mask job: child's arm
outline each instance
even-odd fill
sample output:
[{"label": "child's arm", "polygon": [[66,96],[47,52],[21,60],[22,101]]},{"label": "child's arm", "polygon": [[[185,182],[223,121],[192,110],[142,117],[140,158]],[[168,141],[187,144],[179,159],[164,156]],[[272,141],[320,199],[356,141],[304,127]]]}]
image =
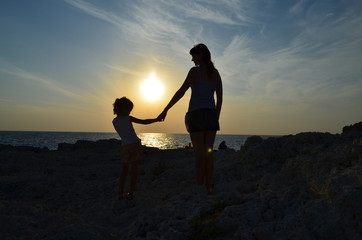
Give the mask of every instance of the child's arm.
[{"label": "child's arm", "polygon": [[140,119],[130,116],[131,123],[132,122],[140,124],[146,124],[144,125],[154,123],[162,120],[158,119],[160,118],[148,119]]}]

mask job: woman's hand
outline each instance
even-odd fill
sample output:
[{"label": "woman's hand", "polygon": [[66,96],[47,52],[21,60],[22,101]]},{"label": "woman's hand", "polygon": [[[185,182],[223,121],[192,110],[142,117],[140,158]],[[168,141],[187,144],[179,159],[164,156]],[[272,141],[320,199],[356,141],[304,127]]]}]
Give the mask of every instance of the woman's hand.
[{"label": "woman's hand", "polygon": [[165,120],[167,113],[167,112],[165,109],[157,118],[158,120],[163,121]]}]

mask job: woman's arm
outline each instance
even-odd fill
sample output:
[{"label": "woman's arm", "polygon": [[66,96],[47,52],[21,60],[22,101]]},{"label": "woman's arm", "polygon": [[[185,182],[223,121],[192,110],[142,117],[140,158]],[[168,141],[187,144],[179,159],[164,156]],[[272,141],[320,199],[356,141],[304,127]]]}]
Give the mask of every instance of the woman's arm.
[{"label": "woman's arm", "polygon": [[167,114],[168,110],[172,108],[184,95],[185,93],[191,85],[192,82],[195,74],[194,73],[196,69],[195,68],[191,68],[183,84],[182,85],[176,92],[161,114],[157,117],[159,118],[163,120],[164,120]]},{"label": "woman's arm", "polygon": [[218,115],[218,119],[220,116],[222,106],[223,98],[223,92],[222,81],[220,76],[218,72],[217,73],[218,77],[216,91],[216,108]]},{"label": "woman's arm", "polygon": [[145,124],[143,125],[154,123],[160,121],[160,119],[159,118],[151,119],[140,119],[130,116],[130,121],[136,123],[141,124]]}]

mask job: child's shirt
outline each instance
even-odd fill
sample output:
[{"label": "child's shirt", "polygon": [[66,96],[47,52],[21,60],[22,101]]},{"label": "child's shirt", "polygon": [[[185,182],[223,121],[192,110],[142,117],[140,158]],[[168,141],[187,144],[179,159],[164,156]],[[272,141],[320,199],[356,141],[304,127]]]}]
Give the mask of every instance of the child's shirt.
[{"label": "child's shirt", "polygon": [[128,115],[126,116],[118,116],[115,118],[114,118],[112,122],[115,129],[121,138],[123,147],[125,145],[141,142],[141,141],[137,136],[134,129],[131,121],[130,120],[130,116]]}]

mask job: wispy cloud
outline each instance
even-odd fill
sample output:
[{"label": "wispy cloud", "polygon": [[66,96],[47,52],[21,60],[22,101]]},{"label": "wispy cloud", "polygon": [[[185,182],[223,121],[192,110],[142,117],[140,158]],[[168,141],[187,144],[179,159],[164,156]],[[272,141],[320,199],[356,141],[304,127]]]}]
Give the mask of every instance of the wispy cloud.
[{"label": "wispy cloud", "polygon": [[[180,53],[184,54],[185,49],[200,41],[208,40],[212,47],[225,48],[218,55],[215,61],[223,75],[227,94],[236,95],[240,94],[268,96],[289,99],[298,97],[308,99],[318,96],[327,96],[332,93],[336,95],[343,86],[358,85],[361,81],[358,75],[362,73],[357,63],[361,62],[362,31],[355,27],[362,25],[362,17],[352,8],[344,9],[342,13],[334,14],[333,9],[325,9],[304,0],[297,1],[284,13],[286,17],[295,16],[294,21],[284,23],[294,30],[288,36],[289,41],[260,51],[258,43],[262,41],[268,47],[268,41],[274,41],[265,31],[265,23],[261,24],[254,20],[261,14],[260,10],[254,9],[251,1],[236,1],[232,0],[220,2],[200,1],[132,1],[125,3],[130,11],[126,18],[117,13],[117,9],[107,10],[80,0],[65,0],[66,2],[95,17],[103,20],[117,27],[122,32],[121,36],[131,41],[147,42],[164,49],[171,49],[176,54]],[[229,33],[222,43],[211,39],[213,33],[217,37],[214,27],[220,30],[224,26],[237,29],[234,33]],[[244,27],[255,27],[260,34],[249,34],[243,31]],[[268,26],[268,30],[272,31],[280,27],[271,22]],[[111,66],[119,71],[131,73],[128,68]],[[345,87],[344,94],[352,88]],[[261,39],[260,29],[263,29]],[[272,4],[267,2],[268,7]]]},{"label": "wispy cloud", "polygon": [[108,65],[109,68],[120,72],[131,76],[137,76],[139,77],[144,75],[140,73],[140,72],[133,69],[128,68],[124,66],[118,66],[112,65]]},{"label": "wispy cloud", "polygon": [[33,73],[27,71],[16,66],[10,64],[3,61],[0,61],[0,71],[7,74],[18,77],[19,79],[30,80],[36,83],[40,84],[44,87],[55,92],[61,93],[63,95],[77,99],[79,98],[79,95],[68,89],[62,86],[55,80],[50,78],[37,75]]},{"label": "wispy cloud", "polygon": [[123,16],[120,9],[116,10],[103,9],[96,5],[91,4],[81,0],[64,0],[69,4],[95,17],[105,21],[117,27],[123,34],[120,36],[130,41],[142,41],[146,40],[167,47],[178,48],[184,50],[181,46],[191,46],[202,39],[205,28],[211,24],[226,25],[245,25],[252,21],[246,13],[247,1],[228,1],[220,3],[207,1],[172,1],[130,1],[121,5],[128,8],[127,16]]},{"label": "wispy cloud", "polygon": [[[355,95],[356,93],[353,89],[361,86],[362,69],[358,66],[362,59],[362,31],[355,27],[362,25],[362,17],[351,9],[346,9],[343,14],[333,16],[322,14],[317,9],[309,10],[306,16],[294,27],[301,30],[297,31],[289,44],[261,53],[253,43],[254,39],[247,35],[234,37],[225,50],[219,62],[224,73],[226,82],[231,84],[227,90],[231,95],[245,94],[257,96],[268,96],[281,99],[295,99],[312,101],[317,98],[326,98],[343,93],[343,95]],[[299,1],[293,8],[293,12],[301,12],[303,1]]]},{"label": "wispy cloud", "polygon": [[297,15],[301,13],[304,9],[305,0],[300,0],[296,2],[289,11],[290,14]]},{"label": "wispy cloud", "polygon": [[12,102],[13,100],[12,99],[8,99],[0,98],[0,102]]},{"label": "wispy cloud", "polygon": [[117,27],[122,33],[120,36],[130,41],[136,41],[145,40],[162,44],[169,42],[172,42],[172,39],[180,38],[184,38],[189,35],[186,30],[180,25],[176,24],[177,20],[170,14],[162,8],[157,7],[153,2],[138,5],[131,2],[124,3],[132,10],[129,16],[125,17],[120,13],[115,13],[112,11],[106,9],[102,9],[95,5],[79,0],[65,0],[65,1],[92,16],[105,21]]},{"label": "wispy cloud", "polygon": [[[29,105],[29,106],[42,108],[48,105],[56,108],[65,107],[69,108],[69,106],[75,105],[79,108],[83,108],[83,111],[94,111],[94,108],[110,103],[107,95],[102,93],[100,88],[97,89],[93,88],[88,89],[84,88],[80,89],[75,89],[73,85],[65,85],[61,84],[61,81],[50,78],[33,73],[3,61],[0,61],[0,71],[11,76],[15,76],[17,79],[23,83],[31,81],[33,83],[31,87],[35,89],[40,89],[46,92],[57,94],[58,93],[64,99],[63,103],[56,103],[51,100],[53,99],[48,99],[45,101],[40,101],[42,106],[38,106],[39,101],[41,98],[37,96],[33,98],[37,100],[33,105]],[[15,101],[11,99],[0,99],[0,101],[5,102]],[[25,84],[16,85],[20,88]],[[19,89],[20,94],[24,89]],[[88,102],[92,102],[91,106]]]},{"label": "wispy cloud", "polygon": [[[228,5],[222,3],[206,1],[201,1],[197,2],[193,1],[180,1],[171,3],[168,1],[163,1],[158,7],[164,6],[168,6],[167,10],[174,10],[174,12],[178,18],[192,22],[197,22],[197,20],[201,20],[210,23],[232,25],[238,25],[241,23],[240,18],[240,12],[235,12],[235,7],[239,7],[235,3],[232,5],[233,9],[228,9]],[[234,18],[236,14],[239,18]],[[229,4],[233,4],[230,1]],[[221,3],[222,7],[219,7]],[[228,12],[228,14],[225,13]]]},{"label": "wispy cloud", "polygon": [[80,0],[64,0],[64,1],[81,10],[95,17],[103,20],[112,24],[116,26],[122,26],[123,21],[117,16],[111,13],[96,7],[96,6],[90,3]]}]

